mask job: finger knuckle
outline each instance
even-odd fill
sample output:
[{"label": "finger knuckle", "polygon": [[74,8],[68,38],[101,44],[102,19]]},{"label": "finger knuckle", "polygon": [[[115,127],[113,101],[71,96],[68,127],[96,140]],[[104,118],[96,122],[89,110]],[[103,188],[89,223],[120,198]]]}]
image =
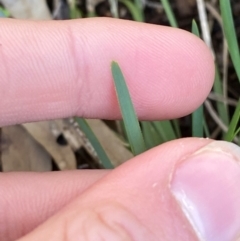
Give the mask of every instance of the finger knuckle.
[{"label": "finger knuckle", "polygon": [[69,221],[66,228],[67,232],[65,236],[67,241],[79,241],[77,240],[86,241],[96,241],[101,240],[106,241],[110,240],[117,241],[132,241],[139,240],[134,233],[131,227],[136,226],[142,231],[142,226],[139,222],[129,211],[118,205],[108,205],[104,204],[94,208],[89,208],[82,211],[76,213],[74,218]]}]

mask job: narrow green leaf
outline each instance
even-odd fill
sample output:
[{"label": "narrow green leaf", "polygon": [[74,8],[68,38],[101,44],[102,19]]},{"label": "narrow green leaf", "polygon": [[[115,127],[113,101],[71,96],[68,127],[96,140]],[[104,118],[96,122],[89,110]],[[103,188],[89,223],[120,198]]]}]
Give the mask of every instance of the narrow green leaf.
[{"label": "narrow green leaf", "polygon": [[140,0],[134,0],[134,4],[137,8],[139,12],[142,17],[142,18],[144,22],[144,1]]},{"label": "narrow green leaf", "polygon": [[175,16],[172,10],[171,5],[170,5],[168,0],[161,0],[161,2],[165,12],[166,12],[166,14],[171,26],[174,27],[176,27],[177,29],[178,26]]},{"label": "narrow green leaf", "polygon": [[210,138],[210,132],[208,126],[206,122],[205,117],[203,119],[203,124],[205,135],[206,137]]},{"label": "narrow green leaf", "polygon": [[6,18],[10,16],[10,13],[5,9],[1,7],[0,8],[0,18]]},{"label": "narrow green leaf", "polygon": [[191,29],[193,34],[200,38],[200,34],[198,26],[195,20],[193,20],[192,23],[192,28]]},{"label": "narrow green leaf", "polygon": [[75,119],[79,126],[82,131],[83,131],[90,142],[91,143],[104,167],[104,168],[108,169],[112,169],[113,167],[113,166],[106,153],[95,135],[86,121],[86,120],[79,118],[75,118]]},{"label": "narrow green leaf", "polygon": [[140,8],[142,10],[144,6],[143,5],[143,1],[141,0],[134,0],[135,6],[137,6],[139,10]]},{"label": "narrow green leaf", "polygon": [[95,11],[95,10],[91,11],[90,13],[90,10],[87,14],[87,18],[90,18],[97,17],[97,15]]},{"label": "narrow green leaf", "polygon": [[236,131],[234,135],[235,136],[237,136],[240,132],[240,126]]},{"label": "narrow green leaf", "polygon": [[[223,122],[228,126],[229,124],[229,117],[227,105],[223,103],[217,101],[216,104],[217,110],[220,117]],[[215,93],[221,95],[223,95],[223,90],[222,81],[220,77],[219,71],[217,65],[215,65],[215,77],[214,84],[213,88]]]},{"label": "narrow green leaf", "polygon": [[123,140],[126,142],[128,142],[127,137],[127,135],[123,120],[119,120],[120,128],[120,135],[121,135]]},{"label": "narrow green leaf", "polygon": [[[192,113],[192,136],[195,137],[203,137],[204,135],[204,129],[203,114],[204,116],[203,110],[203,106],[202,104],[199,108]],[[196,35],[198,37],[200,37],[199,29],[194,19],[192,22],[192,33]]]},{"label": "narrow green leaf", "polygon": [[142,10],[136,5],[132,2],[128,0],[119,0],[119,2],[121,2],[127,7],[131,14],[134,20],[140,22],[144,22],[144,18]]},{"label": "narrow green leaf", "polygon": [[236,72],[239,80],[240,82],[240,56],[238,42],[236,35],[234,23],[232,14],[231,5],[231,1],[227,0],[220,0],[220,4],[221,14],[223,22],[223,28],[225,36],[227,41],[230,54]]},{"label": "narrow green leaf", "polygon": [[204,124],[203,121],[203,105],[201,105],[197,110],[193,112],[192,117],[192,136],[195,137],[203,137],[204,126],[202,125]]},{"label": "narrow green leaf", "polygon": [[137,155],[145,151],[146,149],[142,134],[140,127],[131,99],[125,80],[121,70],[119,66],[116,62],[112,61],[111,68],[115,86],[118,99],[126,131],[127,135],[131,148],[132,151],[134,155]]},{"label": "narrow green leaf", "polygon": [[143,134],[147,149],[153,148],[154,147],[162,143],[163,142],[162,138],[158,134],[155,128],[152,123],[153,122],[143,121],[142,120],[141,124],[143,132]]},{"label": "narrow green leaf", "polygon": [[234,138],[236,134],[236,132],[238,132],[239,125],[240,119],[240,100],[239,100],[233,116],[229,126],[229,128],[226,134],[224,139],[229,142],[233,141]]},{"label": "narrow green leaf", "polygon": [[172,119],[172,124],[174,128],[175,132],[177,138],[181,138],[181,132],[179,124],[179,120],[178,119],[174,119],[173,121]]},{"label": "narrow green leaf", "polygon": [[178,139],[177,138],[177,137],[170,121],[166,120],[167,121],[154,121],[152,122],[154,127],[155,127],[158,133],[165,143],[166,142],[172,140]]},{"label": "narrow green leaf", "polygon": [[73,19],[77,19],[82,18],[82,14],[80,10],[81,9],[79,9],[74,5],[75,6],[71,6],[70,9],[70,18]]}]

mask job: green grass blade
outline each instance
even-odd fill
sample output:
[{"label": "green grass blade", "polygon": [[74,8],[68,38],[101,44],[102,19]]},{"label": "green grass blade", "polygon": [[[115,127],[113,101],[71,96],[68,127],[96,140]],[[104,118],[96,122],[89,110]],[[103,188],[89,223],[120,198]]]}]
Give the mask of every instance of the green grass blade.
[{"label": "green grass blade", "polygon": [[82,131],[83,131],[90,142],[91,143],[104,167],[104,168],[108,169],[112,169],[113,167],[113,166],[106,153],[95,135],[91,129],[86,121],[86,120],[79,118],[75,118],[75,119],[79,126]]},{"label": "green grass blade", "polygon": [[70,18],[73,19],[77,19],[82,18],[82,14],[80,10],[81,9],[79,9],[74,5],[75,6],[71,6],[70,9]]},{"label": "green grass blade", "polygon": [[198,26],[195,20],[192,21],[192,26],[191,30],[193,34],[200,38],[200,34]]},{"label": "green grass blade", "polygon": [[203,137],[204,128],[203,117],[203,105],[201,105],[192,115],[192,136],[195,137]]},{"label": "green grass blade", "polygon": [[0,18],[5,18],[10,17],[10,13],[5,9],[1,7],[0,8]]},{"label": "green grass blade", "polygon": [[141,122],[141,123],[143,134],[147,149],[153,148],[154,147],[162,143],[163,141],[153,125],[152,122],[144,121]]},{"label": "green grass blade", "polygon": [[163,140],[163,142],[166,142],[172,140],[177,139],[177,137],[174,130],[172,125],[170,121],[156,121],[152,122],[154,127],[155,127],[158,133]]},{"label": "green grass blade", "polygon": [[123,3],[128,9],[130,12],[134,20],[140,22],[144,22],[144,18],[142,10],[132,2],[128,0],[119,0],[119,2]]},{"label": "green grass blade", "polygon": [[229,128],[226,134],[224,139],[229,142],[233,141],[233,140],[236,135],[236,134],[238,131],[240,119],[240,100],[239,100],[233,116],[229,126]]},{"label": "green grass blade", "polygon": [[[220,117],[223,122],[228,126],[229,124],[229,117],[227,105],[218,101],[216,103],[217,110]],[[215,77],[214,84],[213,88],[215,93],[221,95],[223,95],[223,88],[222,83],[219,72],[217,65],[216,64]]]},{"label": "green grass blade", "polygon": [[144,2],[141,0],[134,0],[134,4],[137,8],[139,12],[139,13],[141,16],[144,23]]},{"label": "green grass blade", "polygon": [[182,134],[181,136],[181,130],[179,124],[179,120],[178,119],[174,119],[173,121],[172,119],[172,124],[174,128],[175,132],[177,138],[181,138]]},{"label": "green grass blade", "polygon": [[203,120],[203,124],[205,135],[207,138],[210,138],[210,132],[207,124],[205,118]]},{"label": "green grass blade", "polygon": [[229,50],[232,61],[239,80],[240,82],[240,56],[238,42],[236,35],[234,23],[231,8],[231,2],[228,0],[220,0],[220,4],[221,14],[223,22],[223,26],[224,34],[226,38],[228,45]]},{"label": "green grass blade", "polygon": [[128,142],[127,139],[127,135],[123,120],[119,120],[120,126],[120,135],[121,135],[123,140],[125,141],[123,142]]},{"label": "green grass blade", "polygon": [[142,0],[134,0],[134,1],[135,7],[136,5],[139,9],[143,10],[144,6],[144,4]]},{"label": "green grass blade", "polygon": [[[204,125],[203,118],[204,114],[203,109],[203,105],[201,105],[197,110],[192,113],[192,136],[195,137],[203,137],[204,135]],[[200,37],[199,29],[194,19],[192,22],[192,33],[196,35],[198,37]]]},{"label": "green grass blade", "polygon": [[165,12],[166,12],[166,14],[171,26],[174,27],[176,27],[177,29],[178,26],[175,16],[172,10],[171,5],[170,5],[168,0],[161,0],[161,2]]},{"label": "green grass blade", "polygon": [[113,61],[111,65],[112,73],[116,90],[117,95],[120,106],[121,111],[127,135],[131,148],[132,151],[134,155],[137,155],[145,151],[146,149],[144,141],[139,123],[136,115],[126,83],[124,77],[120,68],[118,64],[117,63]]},{"label": "green grass blade", "polygon": [[237,136],[240,132],[240,126],[235,133],[234,135]]}]

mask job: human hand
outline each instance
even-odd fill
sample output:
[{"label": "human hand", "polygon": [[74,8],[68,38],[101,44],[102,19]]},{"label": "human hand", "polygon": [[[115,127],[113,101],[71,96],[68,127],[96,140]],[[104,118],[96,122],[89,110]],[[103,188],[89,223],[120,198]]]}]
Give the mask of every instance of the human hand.
[{"label": "human hand", "polygon": [[[0,178],[0,241],[8,241],[18,239],[22,241],[39,240],[84,240],[185,240],[229,241],[237,239],[240,233],[240,187],[239,149],[232,144],[205,139],[190,138],[173,141],[157,147],[129,161],[112,171],[105,170],[40,173],[1,173]],[[111,76],[110,65],[112,60],[118,61],[124,73],[136,111],[140,119],[152,120],[174,118],[190,113],[202,103],[210,91],[213,82],[214,68],[211,53],[199,39],[189,33],[176,29],[126,21],[95,18],[77,21],[51,22],[28,22],[13,20],[1,20],[0,51],[1,60],[0,77],[1,113],[0,126],[26,122],[78,115],[82,117],[112,119],[119,118],[120,114]]]}]

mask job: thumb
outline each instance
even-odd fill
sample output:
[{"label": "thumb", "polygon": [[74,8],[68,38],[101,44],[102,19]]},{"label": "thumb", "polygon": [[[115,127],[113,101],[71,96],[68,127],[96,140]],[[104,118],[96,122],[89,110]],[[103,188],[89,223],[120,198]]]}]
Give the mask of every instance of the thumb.
[{"label": "thumb", "polygon": [[158,240],[225,241],[237,241],[240,234],[240,149],[234,144],[203,139],[190,138],[177,140],[164,144],[134,158],[108,174],[62,210],[32,232],[20,240],[25,241],[41,240],[50,241],[65,241],[120,240],[153,241]]}]

